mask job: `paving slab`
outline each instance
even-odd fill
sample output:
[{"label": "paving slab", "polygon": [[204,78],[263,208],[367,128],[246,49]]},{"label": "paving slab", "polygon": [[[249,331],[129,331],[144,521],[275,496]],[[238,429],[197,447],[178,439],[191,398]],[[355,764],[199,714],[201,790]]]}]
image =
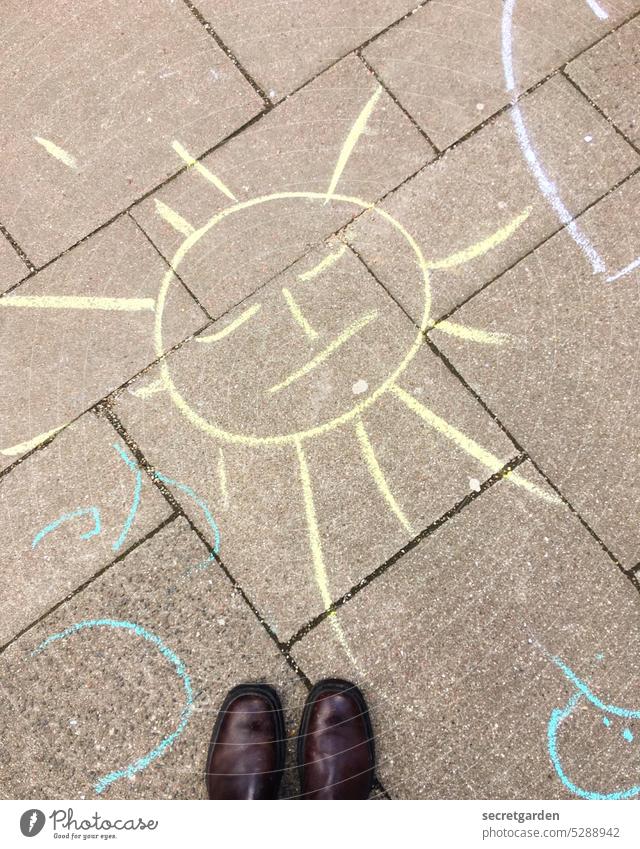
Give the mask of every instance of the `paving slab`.
[{"label": "paving slab", "polygon": [[0,235],[0,292],[4,292],[11,286],[18,282],[22,279],[30,272],[14,249],[11,244],[4,236]]},{"label": "paving slab", "polygon": [[[465,345],[442,333],[436,341],[467,380],[628,568],[640,561],[640,538],[635,522],[629,520],[640,508],[635,482],[640,472],[637,459],[640,445],[635,424],[637,413],[637,323],[640,317],[639,269],[609,282],[604,275],[592,275],[567,233],[560,233],[452,315],[452,320],[500,330],[510,335],[503,346]],[[640,232],[635,211],[640,200],[640,179],[637,175],[579,219],[580,228],[602,252],[611,278],[630,265],[640,250]]]},{"label": "paving slab", "polygon": [[286,0],[277,3],[239,4],[229,0],[199,0],[197,7],[240,61],[274,100],[278,100],[414,9],[419,0],[352,0],[347,7],[338,0],[318,3],[313,0]]},{"label": "paving slab", "polygon": [[[0,439],[0,467],[5,467],[36,444],[43,436],[64,425],[157,358],[153,337],[155,299],[167,266],[130,218],[125,216],[97,233],[0,300],[0,326],[4,342],[0,352],[0,370],[5,377],[2,390],[4,400]],[[171,315],[167,314],[166,347],[170,347],[207,322],[205,314],[174,277],[168,291]]]},{"label": "paving slab", "polygon": [[568,65],[566,72],[580,87],[583,92],[604,111],[632,142],[640,145],[640,122],[637,115],[637,104],[640,97],[640,25],[636,18],[612,34]]},{"label": "paving slab", "polygon": [[[214,318],[218,317],[362,211],[364,204],[374,202],[434,158],[434,152],[415,127],[383,91],[358,58],[350,57],[326,72],[259,121],[202,161],[205,170],[193,168],[133,209],[133,215],[166,258],[171,261]],[[324,202],[339,165],[335,193],[356,198],[357,203],[334,199]],[[317,193],[294,198],[280,193]],[[370,103],[368,119],[361,118],[358,132],[358,120]],[[194,227],[200,232],[188,241]]]},{"label": "paving slab", "polygon": [[93,4],[82,11],[66,0],[56,0],[35,16],[22,9],[4,19],[2,32],[3,54],[0,108],[3,115],[3,168],[0,181],[0,201],[5,225],[37,266],[45,263],[183,167],[170,144],[178,135],[194,154],[199,156],[262,109],[262,101],[234,65],[183,4],[156,0],[134,5],[124,0]]},{"label": "paving slab", "polygon": [[[414,326],[350,252],[339,253],[336,240],[301,261],[167,359],[166,371],[151,370],[124,390],[113,404],[118,416],[149,462],[192,490],[207,505],[220,529],[222,560],[247,591],[271,626],[283,640],[388,558],[516,455],[517,450],[434,354],[429,351]],[[174,494],[204,533],[213,534],[201,504],[182,490]],[[334,262],[318,272],[319,264],[332,256]],[[287,292],[299,310],[296,317],[287,300]]]},{"label": "paving slab", "polygon": [[[524,91],[593,43],[639,8],[637,0],[627,0],[606,4],[607,19],[600,19],[585,0],[566,0],[562,4],[525,0],[504,4],[499,0],[432,0],[365,48],[364,56],[438,147],[445,149],[512,100],[506,84],[503,55],[511,54],[517,91]],[[508,26],[509,8],[513,8],[512,25]]]},{"label": "paving slab", "polygon": [[0,591],[4,599],[0,638],[1,646],[132,546],[171,514],[171,507],[149,479],[137,480],[136,472],[128,466],[121,441],[111,425],[89,413],[57,435],[53,442],[35,452],[0,480],[0,500],[3,518],[0,529],[3,566],[0,576]]},{"label": "paving slab", "polygon": [[[432,319],[441,317],[561,227],[559,216],[541,190],[518,141],[510,113],[506,113],[429,166],[387,198],[380,207],[395,217],[419,244],[428,262],[440,264],[431,271]],[[545,192],[555,191],[568,214],[580,212],[640,164],[637,154],[564,78],[554,77],[521,101],[520,109],[538,163],[546,175]],[[366,213],[347,230],[347,238],[389,290],[415,319],[421,314],[421,300],[414,284],[415,261],[404,249],[401,235],[384,226],[378,213]]]},{"label": "paving slab", "polygon": [[[340,675],[360,682],[370,703],[377,740],[380,779],[394,798],[564,798],[578,795],[567,789],[553,765],[548,748],[549,723],[555,712],[570,706],[554,734],[558,764],[569,782],[588,793],[613,794],[637,785],[636,745],[625,741],[624,728],[637,735],[637,721],[597,708],[597,703],[635,710],[640,696],[640,679],[634,659],[640,646],[638,593],[566,507],[527,501],[505,481],[499,481],[339,609],[338,616],[353,657],[349,660],[326,620],[292,649],[309,676]],[[519,469],[534,481],[537,473],[527,462]],[[586,686],[589,696],[579,689],[573,674]]]},{"label": "paving slab", "polygon": [[[13,644],[0,659],[2,670],[2,795],[14,798],[205,798],[204,765],[217,708],[229,687],[246,680],[267,681],[279,689],[292,717],[296,717],[307,693],[259,623],[218,567],[196,570],[185,578],[184,568],[207,557],[207,551],[183,519],[178,519],[156,534]],[[107,624],[78,628],[67,637],[52,641],[40,652],[32,654],[48,638],[82,622],[104,620]],[[145,758],[146,767],[114,779],[114,774]],[[158,756],[152,753],[183,724],[183,728]],[[104,776],[111,776],[96,793],[96,787]],[[187,695],[187,676],[193,701]],[[46,699],[32,697],[46,691]]]}]

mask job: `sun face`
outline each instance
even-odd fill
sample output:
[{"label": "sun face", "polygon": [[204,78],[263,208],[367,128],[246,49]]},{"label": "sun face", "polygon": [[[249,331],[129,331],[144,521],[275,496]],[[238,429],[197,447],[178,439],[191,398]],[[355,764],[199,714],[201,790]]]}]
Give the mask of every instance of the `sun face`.
[{"label": "sun face", "polygon": [[[324,258],[316,267],[299,275],[295,288],[282,287],[278,304],[255,301],[248,307],[240,307],[237,316],[226,322],[220,331],[200,336],[197,342],[211,347],[211,372],[222,381],[232,361],[242,366],[234,370],[232,391],[247,403],[253,396],[255,403],[248,408],[259,411],[258,421],[243,422],[242,427],[224,422],[225,405],[204,414],[197,401],[191,400],[189,387],[178,387],[169,361],[161,360],[162,380],[175,405],[192,424],[214,437],[227,442],[257,445],[292,443],[318,435],[355,419],[387,391],[407,367],[423,343],[423,333],[428,327],[430,303],[429,270],[419,246],[396,219],[363,200],[334,194],[329,202],[349,206],[359,211],[370,210],[398,232],[415,259],[416,285],[422,290],[424,302],[422,321],[412,340],[399,339],[393,369],[384,368],[376,354],[376,340],[380,338],[379,321],[383,318],[386,296],[372,278],[365,287],[355,281],[348,265],[350,252],[346,245]],[[188,236],[173,258],[171,265],[176,272],[187,254],[202,247],[209,233],[228,216],[239,215],[246,209],[283,200],[320,206],[328,203],[327,195],[307,192],[291,192],[270,195],[239,203],[217,214],[201,228]],[[309,286],[315,278],[314,286],[330,287],[337,311],[347,302],[352,309],[357,304],[358,318],[345,324],[338,333],[327,334],[323,328],[311,325],[305,315],[304,300],[309,297]],[[324,410],[314,410],[295,400],[300,387],[311,380],[322,387],[327,365],[337,356],[341,357],[342,380],[324,386]],[[290,345],[299,347],[301,356],[299,367],[286,369],[277,377],[264,381],[264,359],[271,347]],[[160,357],[165,348],[162,331],[169,289],[174,279],[171,269],[163,279],[157,302],[155,325],[155,351]],[[349,348],[365,344],[369,359],[364,376],[348,369]],[[284,322],[264,313],[279,308],[290,313],[290,319]],[[292,339],[271,336],[273,321]],[[265,344],[256,341],[261,335],[268,337]]]}]

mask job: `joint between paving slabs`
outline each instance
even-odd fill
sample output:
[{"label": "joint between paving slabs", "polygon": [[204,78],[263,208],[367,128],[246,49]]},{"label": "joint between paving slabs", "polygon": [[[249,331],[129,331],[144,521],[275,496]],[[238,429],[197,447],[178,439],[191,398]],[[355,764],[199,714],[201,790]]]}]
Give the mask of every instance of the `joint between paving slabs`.
[{"label": "joint between paving slabs", "polygon": [[567,229],[570,224],[576,222],[589,211],[640,173],[640,164],[633,169],[633,170],[610,187],[601,195],[589,203],[572,217],[568,224],[563,224],[527,251],[494,277],[484,283],[476,290],[456,304],[434,321],[434,324],[447,320],[463,307],[501,278],[511,271],[519,264],[531,256],[540,248],[557,235]]},{"label": "joint between paving slabs", "polygon": [[475,399],[520,452],[527,457],[538,473],[554,491],[571,512],[575,515],[594,540],[609,558],[630,581],[640,593],[640,584],[633,573],[637,567],[625,568],[613,552],[565,496],[555,482],[544,471],[539,464],[509,430],[479,394],[466,380],[446,356],[430,338],[426,336],[427,344],[434,354],[439,357],[445,366],[459,381],[470,395]]},{"label": "joint between paving slabs", "polygon": [[198,22],[232,62],[247,82],[261,99],[267,109],[273,108],[273,103],[266,91],[247,70],[214,29],[210,23],[191,0],[183,0],[184,4]]},{"label": "joint between paving slabs", "polygon": [[639,156],[640,154],[640,148],[634,142],[630,140],[624,132],[604,110],[593,100],[589,96],[571,76],[567,71],[567,64],[560,70],[565,79],[613,129]]},{"label": "joint between paving slabs", "polygon": [[237,580],[226,566],[221,558],[164,484],[154,474],[154,468],[146,458],[135,441],[108,403],[104,403],[95,413],[105,418],[112,426],[124,443],[134,456],[139,466],[147,475],[171,507],[173,511],[187,522],[191,530],[207,549],[230,584],[235,592],[237,592],[276,646],[288,665],[308,688],[312,686],[310,680],[289,653],[287,644],[282,642],[265,618]]},{"label": "joint between paving slabs", "polygon": [[27,268],[29,272],[35,272],[35,266],[29,258],[26,253],[9,231],[8,231],[6,227],[0,223],[0,232],[7,240]]},{"label": "joint between paving slabs", "polygon": [[148,242],[166,266],[172,273],[182,286],[186,292],[201,310],[206,317],[209,323],[213,323],[214,319],[204,305],[200,301],[195,294],[173,267],[170,261],[164,255],[148,234],[141,224],[132,216],[130,210],[125,213]]},{"label": "joint between paving slabs", "polygon": [[404,106],[386,82],[381,76],[369,63],[358,48],[356,54],[367,71],[371,74],[381,87],[404,115],[427,142],[435,152],[437,156],[441,154],[441,149],[435,144],[427,133]]},{"label": "joint between paving slabs", "polygon": [[522,453],[506,463],[503,467],[482,483],[478,491],[471,491],[452,507],[438,518],[432,522],[384,562],[337,599],[327,608],[304,625],[290,638],[286,645],[290,649],[326,619],[337,611],[380,576],[384,574],[414,548],[442,527],[452,518],[457,515],[494,485],[529,459],[527,454]]}]

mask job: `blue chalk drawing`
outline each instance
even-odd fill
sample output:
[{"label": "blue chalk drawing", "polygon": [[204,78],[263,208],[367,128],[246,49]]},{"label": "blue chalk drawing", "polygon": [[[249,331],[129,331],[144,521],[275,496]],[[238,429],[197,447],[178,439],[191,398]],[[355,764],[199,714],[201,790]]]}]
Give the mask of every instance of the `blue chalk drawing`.
[{"label": "blue chalk drawing", "polygon": [[[113,446],[126,466],[135,474],[135,483],[132,501],[128,514],[118,537],[112,544],[112,549],[117,552],[123,545],[131,529],[140,506],[143,478],[142,470],[136,461],[131,457],[121,445],[114,442]],[[207,504],[195,492],[192,488],[157,471],[151,472],[153,478],[166,484],[175,487],[186,494],[202,511],[206,521],[213,534],[213,550],[206,560],[189,570],[206,568],[213,561],[220,550],[220,534],[219,529]],[[79,509],[64,515],[49,524],[36,534],[32,542],[32,548],[36,547],[43,537],[55,530],[66,521],[89,514],[94,517],[94,527],[89,531],[81,535],[81,539],[88,539],[101,533],[102,529],[101,524],[100,513],[97,507]]]},{"label": "blue chalk drawing", "polygon": [[112,545],[112,549],[116,551],[120,549],[124,543],[132,525],[139,507],[142,487],[142,472],[136,462],[131,458],[121,446],[116,443],[113,446],[116,450],[129,469],[135,473],[135,483],[133,499],[129,512],[118,538]]},{"label": "blue chalk drawing", "polygon": [[180,716],[179,724],[173,732],[167,736],[152,750],[122,769],[113,771],[100,778],[94,786],[95,792],[99,795],[112,783],[122,778],[129,778],[147,767],[167,751],[186,728],[193,710],[193,692],[190,678],[183,663],[175,653],[165,645],[161,638],[142,627],[132,622],[105,618],[78,622],[61,632],[54,634],[43,641],[31,654],[35,655],[43,651],[54,642],[64,639],[82,630],[103,627],[126,630],[144,639],[157,647],[159,651],[175,668],[176,673],[182,681],[185,693],[185,704]]},{"label": "blue chalk drawing", "polygon": [[173,486],[186,494],[202,511],[206,521],[213,533],[214,543],[212,552],[206,560],[199,564],[196,568],[200,569],[205,568],[214,560],[220,549],[220,532],[207,504],[188,486],[166,476],[160,472],[153,472],[153,477],[165,484],[169,486]]},{"label": "blue chalk drawing", "polygon": [[[578,786],[569,779],[563,769],[557,746],[558,731],[561,725],[573,712],[584,697],[599,710],[605,714],[630,719],[640,719],[640,710],[631,710],[602,702],[578,676],[565,664],[558,657],[550,657],[555,664],[575,687],[576,691],[562,709],[554,709],[548,723],[547,734],[549,755],[559,777],[566,788],[571,792],[583,798],[595,800],[611,800],[631,798],[640,794],[640,785],[634,786],[609,793],[601,793],[585,789]],[[628,742],[632,742],[634,738],[632,733],[628,728],[623,731],[623,737]],[[603,720],[604,726],[611,727],[611,720],[605,715]]]},{"label": "blue chalk drawing", "polygon": [[40,543],[43,538],[66,522],[85,515],[92,515],[94,522],[94,527],[90,530],[80,535],[81,539],[87,540],[96,535],[101,534],[101,524],[100,513],[97,507],[93,506],[88,508],[80,508],[72,512],[64,514],[47,525],[37,533],[32,542],[31,546],[33,550]]}]

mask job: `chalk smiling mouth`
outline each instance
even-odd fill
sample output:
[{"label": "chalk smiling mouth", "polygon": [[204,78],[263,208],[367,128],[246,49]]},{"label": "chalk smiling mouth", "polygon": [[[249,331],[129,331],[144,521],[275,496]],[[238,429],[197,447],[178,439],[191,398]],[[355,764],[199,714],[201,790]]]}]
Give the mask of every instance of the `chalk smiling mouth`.
[{"label": "chalk smiling mouth", "polygon": [[350,325],[335,339],[314,357],[297,370],[291,373],[281,382],[269,388],[267,392],[271,394],[278,392],[305,376],[327,360],[331,356],[344,344],[352,337],[359,332],[367,325],[378,317],[378,311],[376,310],[363,316]]}]

